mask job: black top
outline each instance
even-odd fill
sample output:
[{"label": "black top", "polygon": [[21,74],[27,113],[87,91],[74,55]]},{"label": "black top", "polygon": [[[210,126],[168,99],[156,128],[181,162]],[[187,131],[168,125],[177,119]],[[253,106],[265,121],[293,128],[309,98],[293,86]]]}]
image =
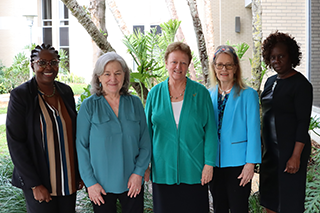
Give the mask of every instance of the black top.
[{"label": "black top", "polygon": [[[269,77],[265,85],[265,89],[261,95],[262,113],[262,139],[264,148],[263,152],[260,176],[260,184],[261,204],[266,207],[274,211],[281,212],[303,212],[304,207],[305,187],[307,162],[310,154],[311,146],[310,138],[308,131],[312,107],[312,102],[313,96],[311,83],[298,71],[295,75],[285,79],[277,79],[277,75]],[[293,152],[296,142],[300,142],[306,144],[301,154],[300,169],[296,174],[292,174],[284,173],[287,163]]]}]

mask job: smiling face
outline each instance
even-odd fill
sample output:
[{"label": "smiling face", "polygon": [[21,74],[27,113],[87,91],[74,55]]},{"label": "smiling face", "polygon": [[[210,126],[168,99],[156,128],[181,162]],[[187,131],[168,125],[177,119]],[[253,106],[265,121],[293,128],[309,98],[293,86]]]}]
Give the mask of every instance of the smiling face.
[{"label": "smiling face", "polygon": [[168,58],[165,63],[168,71],[169,77],[171,79],[179,81],[180,80],[185,80],[185,79],[189,64],[189,58],[187,54],[179,50],[178,50],[171,52],[168,56]]},{"label": "smiling face", "polygon": [[[237,68],[234,64],[234,62],[231,56],[225,53],[220,53],[222,54],[218,55],[215,61],[215,69],[214,69],[217,79],[222,83],[230,83],[234,81],[234,76]],[[222,65],[222,69],[218,69],[218,67],[221,67]],[[227,67],[229,68],[231,69],[227,69]]]},{"label": "smiling face", "polygon": [[99,75],[99,80],[102,85],[102,88],[105,95],[111,94],[116,95],[118,95],[123,85],[124,79],[124,74],[125,74],[120,63],[117,61],[111,61],[105,65],[104,73],[100,76]]},{"label": "smiling face", "polygon": [[292,70],[291,60],[290,60],[287,48],[287,46],[281,43],[277,43],[273,48],[270,54],[270,63],[272,68],[277,72],[279,76],[284,76],[291,72]]},{"label": "smiling face", "polygon": [[[38,57],[35,58],[35,60],[32,65],[32,68],[35,73],[35,77],[38,84],[39,85],[51,85],[56,77],[58,73],[59,67],[59,65],[55,66],[52,66],[51,63],[48,63],[54,60],[58,60],[57,56],[53,51],[47,50],[43,50],[39,52]],[[47,64],[45,67],[40,66],[36,61],[43,61],[47,62]]]}]

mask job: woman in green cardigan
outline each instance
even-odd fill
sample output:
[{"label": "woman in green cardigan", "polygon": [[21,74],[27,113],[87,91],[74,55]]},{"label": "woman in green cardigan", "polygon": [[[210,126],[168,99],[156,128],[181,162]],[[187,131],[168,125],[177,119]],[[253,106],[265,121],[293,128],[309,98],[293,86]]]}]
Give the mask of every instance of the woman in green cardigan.
[{"label": "woman in green cardigan", "polygon": [[168,79],[152,88],[148,95],[145,109],[149,131],[152,141],[152,153],[151,170],[152,174],[154,211],[156,213],[185,212],[209,213],[208,190],[208,182],[212,180],[213,168],[215,163],[217,148],[217,134],[214,116],[213,107],[208,90],[202,85],[186,77],[189,65],[192,58],[191,51],[188,45],[180,42],[174,42],[168,46],[165,55],[165,62],[169,75]]}]

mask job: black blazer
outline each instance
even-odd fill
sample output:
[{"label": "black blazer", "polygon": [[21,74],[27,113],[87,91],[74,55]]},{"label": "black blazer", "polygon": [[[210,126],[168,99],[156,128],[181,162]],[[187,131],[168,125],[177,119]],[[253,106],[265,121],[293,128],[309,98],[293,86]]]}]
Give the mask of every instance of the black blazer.
[{"label": "black blazer", "polygon": [[[49,173],[49,169],[47,165],[45,153],[42,143],[40,127],[40,109],[38,97],[37,83],[34,77],[32,79],[24,83],[11,91],[7,114],[6,125],[7,143],[14,166],[12,181],[13,185],[19,188],[26,189],[39,185],[44,185],[51,193],[51,187]],[[73,141],[75,147],[76,133],[76,119],[77,113],[75,109],[75,103],[72,90],[68,85],[55,81],[54,83],[64,103],[72,121]],[[78,161],[75,159],[76,165],[75,164],[76,178],[76,185],[80,179],[78,170]],[[75,150],[75,157],[77,159],[76,148]]]}]

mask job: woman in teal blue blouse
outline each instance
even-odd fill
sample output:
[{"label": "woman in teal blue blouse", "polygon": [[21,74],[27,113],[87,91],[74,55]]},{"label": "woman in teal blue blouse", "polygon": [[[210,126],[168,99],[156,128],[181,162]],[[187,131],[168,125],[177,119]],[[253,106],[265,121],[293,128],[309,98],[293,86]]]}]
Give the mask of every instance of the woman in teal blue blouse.
[{"label": "woman in teal blue blouse", "polygon": [[168,79],[152,88],[148,95],[145,108],[150,135],[152,139],[152,151],[151,170],[152,174],[154,211],[156,213],[165,213],[188,212],[209,213],[208,196],[208,182],[212,180],[213,167],[215,163],[217,147],[217,136],[212,103],[207,89],[202,85],[185,77],[192,57],[189,46],[181,42],[176,42],[168,45],[165,55],[165,62],[169,75]]},{"label": "woman in teal blue blouse", "polygon": [[81,106],[77,120],[77,137],[76,144],[79,161],[79,166],[80,174],[88,190],[88,194],[93,204],[94,213],[116,212],[116,200],[119,199],[122,206],[122,212],[127,213],[143,213],[143,183],[142,178],[150,162],[151,144],[147,126],[143,107],[139,98],[128,93],[129,81],[129,70],[123,58],[112,51],[101,56],[96,63],[91,83],[91,92],[93,95],[84,101]]},{"label": "woman in teal blue blouse", "polygon": [[212,81],[215,85],[209,90],[211,96],[215,114],[215,119],[218,130],[219,146],[215,169],[213,176],[213,180],[210,184],[210,190],[213,196],[214,213],[222,213],[231,211],[231,213],[248,213],[248,199],[251,189],[251,180],[254,174],[254,165],[261,162],[260,118],[259,113],[259,102],[257,92],[243,83],[241,76],[241,71],[239,59],[233,47],[226,45],[221,45],[216,50],[213,60],[213,66]]}]

